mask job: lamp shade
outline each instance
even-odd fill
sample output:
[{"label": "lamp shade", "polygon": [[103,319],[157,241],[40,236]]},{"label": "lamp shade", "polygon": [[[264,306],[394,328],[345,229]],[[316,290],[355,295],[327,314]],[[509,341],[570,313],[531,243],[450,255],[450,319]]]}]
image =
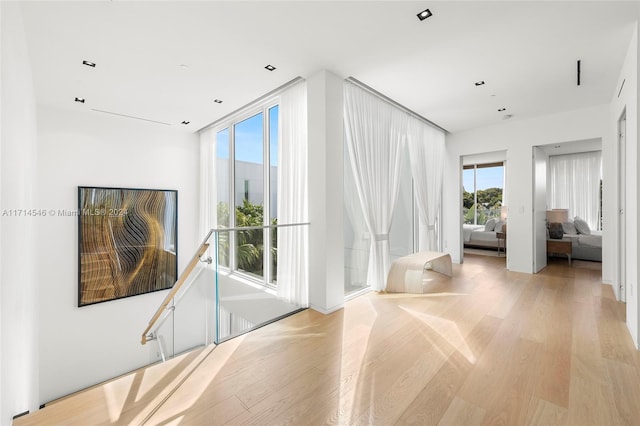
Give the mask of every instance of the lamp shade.
[{"label": "lamp shade", "polygon": [[502,207],[501,205],[500,217],[501,221],[507,222],[508,212],[508,207],[503,205]]},{"label": "lamp shade", "polygon": [[547,223],[559,223],[568,222],[569,218],[568,209],[555,209],[551,210],[547,210],[546,215]]}]

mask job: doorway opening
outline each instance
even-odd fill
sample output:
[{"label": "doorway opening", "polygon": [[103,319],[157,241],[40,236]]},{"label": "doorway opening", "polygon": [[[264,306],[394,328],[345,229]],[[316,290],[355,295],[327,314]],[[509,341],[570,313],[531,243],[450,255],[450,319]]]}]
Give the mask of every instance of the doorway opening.
[{"label": "doorway opening", "polygon": [[506,258],[507,250],[507,235],[506,184],[506,151],[483,154],[463,157],[462,166],[462,243],[463,247],[462,258],[466,255],[481,255]]}]

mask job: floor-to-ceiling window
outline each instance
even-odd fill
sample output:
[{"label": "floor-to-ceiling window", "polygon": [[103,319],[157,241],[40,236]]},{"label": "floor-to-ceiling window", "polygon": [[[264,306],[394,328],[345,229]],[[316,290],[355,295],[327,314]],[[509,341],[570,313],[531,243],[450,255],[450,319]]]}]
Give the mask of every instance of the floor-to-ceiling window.
[{"label": "floor-to-ceiling window", "polygon": [[217,206],[217,227],[246,228],[233,232],[219,234],[219,264],[268,285],[274,285],[277,265],[277,246],[275,229],[256,229],[254,228],[277,223],[277,199],[278,195],[277,180],[278,154],[278,105],[271,104],[255,110],[249,115],[237,120],[229,122],[217,132],[216,144]]},{"label": "floor-to-ceiling window", "polygon": [[465,165],[463,168],[463,215],[465,224],[484,225],[490,218],[499,218],[501,207],[503,203],[504,177],[504,165],[502,162],[492,163]]}]

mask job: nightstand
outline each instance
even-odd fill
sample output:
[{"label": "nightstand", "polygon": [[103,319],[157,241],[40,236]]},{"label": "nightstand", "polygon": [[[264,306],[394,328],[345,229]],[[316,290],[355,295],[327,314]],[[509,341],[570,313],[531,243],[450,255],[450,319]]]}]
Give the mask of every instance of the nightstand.
[{"label": "nightstand", "polygon": [[547,255],[552,253],[561,254],[566,254],[568,258],[568,264],[571,265],[572,246],[572,242],[569,240],[551,239],[547,239]]},{"label": "nightstand", "polygon": [[498,256],[500,256],[500,252],[502,248],[502,252],[506,255],[506,233],[504,232],[496,232],[496,237],[498,241]]}]

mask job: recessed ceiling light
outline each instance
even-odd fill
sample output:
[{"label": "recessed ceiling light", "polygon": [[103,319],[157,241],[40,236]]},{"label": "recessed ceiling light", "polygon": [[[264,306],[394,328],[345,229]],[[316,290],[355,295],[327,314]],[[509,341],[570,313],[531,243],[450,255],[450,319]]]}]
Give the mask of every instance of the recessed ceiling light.
[{"label": "recessed ceiling light", "polygon": [[483,81],[478,81],[474,83],[476,87],[477,86],[481,86],[485,84],[485,82]]},{"label": "recessed ceiling light", "polygon": [[268,65],[264,67],[266,68],[265,69],[269,70],[267,71],[272,71],[276,70],[276,67],[272,65]]},{"label": "recessed ceiling light", "polygon": [[429,9],[425,9],[425,10],[417,14],[418,19],[421,21],[422,21],[428,18],[433,15]]},{"label": "recessed ceiling light", "polygon": [[502,112],[506,110],[507,109],[503,107],[503,108],[498,109],[498,112]]},{"label": "recessed ceiling light", "polygon": [[85,65],[91,67],[96,67],[96,64],[92,62],[84,60],[82,61],[83,65]]},{"label": "recessed ceiling light", "polygon": [[85,103],[85,99],[83,98],[75,97],[75,102],[84,103]]},{"label": "recessed ceiling light", "polygon": [[189,121],[185,121],[187,120],[183,121],[182,120],[181,124],[186,125],[187,125],[191,122]]},{"label": "recessed ceiling light", "polygon": [[218,99],[214,99],[214,102],[220,104],[223,102],[222,100]]}]

